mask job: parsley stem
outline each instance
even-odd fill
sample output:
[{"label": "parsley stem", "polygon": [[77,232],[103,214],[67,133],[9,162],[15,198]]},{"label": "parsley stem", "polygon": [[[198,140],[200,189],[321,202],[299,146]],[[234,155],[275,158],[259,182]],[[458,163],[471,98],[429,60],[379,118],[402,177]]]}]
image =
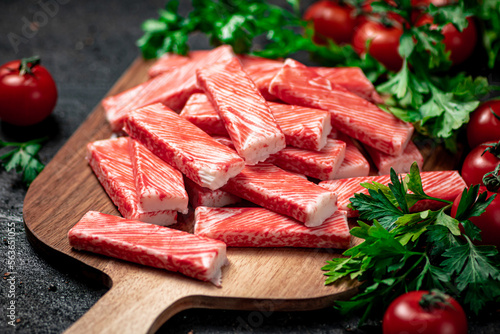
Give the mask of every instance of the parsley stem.
[{"label": "parsley stem", "polygon": [[410,255],[419,255],[420,257],[400,278],[402,279],[400,280],[406,279],[406,276],[416,268],[424,258],[428,257],[427,256],[425,252],[409,252]]},{"label": "parsley stem", "polygon": [[429,196],[426,195],[424,199],[437,201],[449,204],[446,207],[446,208],[454,203],[451,201],[449,201],[444,199],[436,198]]}]

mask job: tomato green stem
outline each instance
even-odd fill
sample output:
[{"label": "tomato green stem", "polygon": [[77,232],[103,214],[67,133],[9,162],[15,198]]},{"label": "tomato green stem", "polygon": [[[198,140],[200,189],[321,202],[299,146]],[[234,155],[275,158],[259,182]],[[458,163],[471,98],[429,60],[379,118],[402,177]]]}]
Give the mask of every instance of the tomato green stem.
[{"label": "tomato green stem", "polygon": [[422,297],[420,301],[419,300],[419,305],[425,310],[429,311],[437,307],[443,306],[441,305],[446,305],[452,308],[454,308],[452,304],[448,302],[449,296],[440,290],[436,289],[432,289],[429,293],[422,295]]},{"label": "tomato green stem", "polygon": [[497,193],[499,189],[500,191],[500,163],[496,166],[495,170],[485,174],[483,177],[483,182],[485,185],[488,191]]},{"label": "tomato green stem", "polygon": [[483,145],[488,147],[483,151],[484,152],[480,155],[482,156],[487,152],[488,152],[500,159],[500,141],[499,139],[498,143],[486,144]]},{"label": "tomato green stem", "polygon": [[19,73],[21,76],[25,74],[32,74],[32,70],[33,68],[41,63],[41,61],[40,57],[36,55],[36,56],[21,59],[21,62],[19,68]]},{"label": "tomato green stem", "polygon": [[431,200],[437,201],[445,203],[449,205],[453,204],[453,201],[449,201],[444,199],[436,198],[429,196],[426,195],[426,197],[422,199]]}]

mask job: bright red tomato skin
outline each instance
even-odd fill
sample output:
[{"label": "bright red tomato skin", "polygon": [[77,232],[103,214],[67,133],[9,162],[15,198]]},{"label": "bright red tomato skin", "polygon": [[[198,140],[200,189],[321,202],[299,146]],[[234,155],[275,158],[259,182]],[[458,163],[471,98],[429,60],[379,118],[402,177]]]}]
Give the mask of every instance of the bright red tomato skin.
[{"label": "bright red tomato skin", "polygon": [[304,15],[304,19],[313,22],[316,34],[314,37],[314,41],[319,44],[325,44],[328,38],[333,40],[338,44],[346,44],[351,42],[356,24],[356,16],[353,8],[347,5],[341,5],[333,1],[322,0],[311,5],[306,11]]},{"label": "bright red tomato skin", "polygon": [[467,137],[470,148],[473,148],[482,143],[489,141],[496,141],[500,140],[500,119],[497,119],[491,112],[491,110],[500,117],[500,100],[491,100],[483,103],[471,114],[470,120],[467,126]]},{"label": "bright red tomato skin", "polygon": [[371,40],[369,47],[368,53],[390,70],[397,71],[401,68],[403,61],[398,52],[399,42],[403,32],[401,27],[397,24],[391,28],[381,23],[368,20],[359,26],[354,34],[352,44],[355,51],[360,55],[366,52],[366,43]]},{"label": "bright red tomato skin", "polygon": [[51,114],[56,104],[57,98],[57,90],[55,82],[49,72],[43,67],[39,65],[32,68],[32,74],[19,75],[19,69],[20,61],[16,60],[6,63],[0,67],[0,119],[5,122],[15,125],[22,126],[29,126],[40,122]]},{"label": "bright red tomato skin", "polygon": [[500,161],[497,157],[489,152],[483,153],[487,146],[484,144],[491,144],[495,143],[494,141],[490,142],[483,143],[472,149],[466,157],[462,166],[461,174],[463,178],[467,185],[471,185],[476,184],[484,185],[482,181],[483,176],[487,173],[493,171]]},{"label": "bright red tomato skin", "polygon": [[[481,230],[481,241],[474,240],[474,244],[485,245],[495,245],[500,251],[500,193],[497,193],[495,198],[486,209],[482,215],[478,217],[472,217],[468,219]],[[455,218],[461,196],[460,194],[454,201],[451,211],[451,216]],[[479,188],[479,193],[487,191],[487,198],[488,198],[495,193],[490,192],[483,186]]]},{"label": "bright red tomato skin", "polygon": [[409,334],[467,334],[467,319],[465,313],[460,305],[457,301],[450,297],[448,301],[453,307],[443,305],[428,311],[419,306],[419,302],[424,294],[429,293],[426,291],[411,291],[400,296],[393,301],[385,312],[382,325],[384,334],[398,334],[402,333]]},{"label": "bright red tomato skin", "polygon": [[[455,66],[467,60],[474,50],[477,43],[477,30],[475,22],[472,17],[468,17],[468,26],[461,33],[450,23],[443,27],[442,32],[444,38],[442,42],[445,44],[445,49],[450,52],[450,59]],[[434,19],[428,15],[423,15],[414,25],[419,26],[426,24],[431,24],[431,28],[436,26],[432,24]]]}]

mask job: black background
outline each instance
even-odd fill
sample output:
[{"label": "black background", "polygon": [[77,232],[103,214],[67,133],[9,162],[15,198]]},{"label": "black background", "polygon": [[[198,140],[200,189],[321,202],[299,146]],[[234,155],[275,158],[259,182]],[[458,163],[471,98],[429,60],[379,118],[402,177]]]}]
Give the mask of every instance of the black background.
[{"label": "black background", "polygon": [[[24,0],[0,0],[0,64],[15,59],[37,54],[41,56],[43,64],[52,74],[58,86],[59,96],[57,107],[52,115],[39,125],[27,128],[14,127],[0,122],[0,139],[12,141],[22,141],[43,136],[50,137],[40,152],[41,159],[46,165],[59,149],[84,120],[125,70],[140,53],[134,43],[141,35],[140,25],[145,19],[155,17],[158,9],[164,6],[165,0],[131,1],[103,1],[51,0],[34,1]],[[16,306],[18,322],[14,328],[8,325],[5,316],[8,286],[6,278],[0,279],[0,302],[2,309],[0,320],[0,333],[60,333],[78,319],[106,292],[107,288],[70,271],[64,266],[38,254],[27,241],[22,220],[23,201],[26,191],[19,175],[11,172],[0,171],[0,241],[1,276],[6,272],[7,224],[14,223],[16,227]],[[375,324],[356,330],[356,319],[345,319],[329,308],[323,310],[300,312],[275,312],[271,314],[258,314],[254,312],[198,309],[184,311],[173,317],[160,329],[159,333],[232,333],[238,331],[261,333],[364,333],[380,332],[380,328]],[[471,319],[471,333],[500,333],[500,320],[492,320],[498,317],[498,311],[489,312],[479,319]],[[207,49],[209,45],[204,37],[195,37],[190,41],[193,49]],[[469,62],[466,66],[470,66],[494,79],[491,73],[485,72],[481,57],[479,62]],[[189,10],[190,1],[181,1],[181,7],[184,12]],[[17,36],[24,38],[17,45],[11,41]],[[46,3],[50,15],[39,13],[48,11],[41,5]],[[302,7],[307,6],[308,1],[302,1]],[[286,1],[276,1],[282,5]]]}]

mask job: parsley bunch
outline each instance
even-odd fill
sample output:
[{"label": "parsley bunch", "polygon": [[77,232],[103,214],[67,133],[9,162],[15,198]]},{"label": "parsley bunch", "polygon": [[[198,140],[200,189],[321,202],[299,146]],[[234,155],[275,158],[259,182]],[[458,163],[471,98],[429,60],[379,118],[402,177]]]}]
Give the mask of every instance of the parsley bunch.
[{"label": "parsley bunch", "polygon": [[[472,241],[480,238],[480,231],[467,218],[481,215],[496,195],[488,197],[486,192],[478,194],[479,185],[463,190],[455,219],[445,212],[451,207],[451,202],[426,195],[423,189],[418,166],[414,163],[409,174],[400,179],[391,169],[391,182],[388,186],[377,183],[367,183],[361,184],[369,190],[369,195],[360,193],[351,198],[351,208],[359,211],[359,218],[374,221],[372,226],[359,220],[359,226],[352,229],[350,234],[364,240],[360,244],[344,252],[345,258],[335,258],[322,268],[328,277],[325,284],[330,284],[344,277],[358,280],[362,282],[359,293],[350,300],[337,302],[337,306],[343,314],[362,311],[361,323],[369,316],[386,309],[390,302],[399,295],[408,291],[438,289],[454,296],[476,314],[489,302],[500,302],[500,256],[495,246],[476,246]],[[411,213],[410,208],[420,200],[436,200],[446,203],[445,207],[436,211],[430,210]]]},{"label": "parsley bunch", "polygon": [[[301,30],[305,25],[298,15],[278,6],[271,5],[263,0],[248,1],[244,0],[192,0],[193,9],[185,18],[178,13],[179,2],[175,0],[167,3],[164,10],[160,10],[158,19],[151,19],[144,22],[142,26],[145,34],[137,43],[145,58],[156,58],[167,52],[173,52],[184,55],[188,52],[188,38],[190,34],[197,32],[204,33],[209,37],[211,44],[217,46],[223,44],[231,45],[236,53],[249,53],[260,36],[271,42],[262,48],[258,48],[262,56],[273,58],[283,57],[289,54],[313,45],[310,39],[300,36]],[[298,1],[288,0],[293,8],[298,12]]]},{"label": "parsley bunch", "polygon": [[0,140],[0,149],[7,148],[11,148],[8,152],[0,156],[1,165],[8,171],[15,169],[17,173],[22,173],[22,181],[28,186],[44,168],[44,164],[40,160],[38,153],[42,147],[41,143],[46,140],[46,137],[25,142],[7,142]]}]

